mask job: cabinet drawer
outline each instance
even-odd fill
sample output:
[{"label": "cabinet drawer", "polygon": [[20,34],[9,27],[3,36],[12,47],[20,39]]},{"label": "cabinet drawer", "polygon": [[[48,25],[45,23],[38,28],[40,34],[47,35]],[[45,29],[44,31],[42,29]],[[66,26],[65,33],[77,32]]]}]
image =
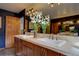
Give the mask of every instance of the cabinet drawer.
[{"label": "cabinet drawer", "polygon": [[33,48],[33,44],[29,42],[22,40],[22,44],[28,47],[29,47]]}]

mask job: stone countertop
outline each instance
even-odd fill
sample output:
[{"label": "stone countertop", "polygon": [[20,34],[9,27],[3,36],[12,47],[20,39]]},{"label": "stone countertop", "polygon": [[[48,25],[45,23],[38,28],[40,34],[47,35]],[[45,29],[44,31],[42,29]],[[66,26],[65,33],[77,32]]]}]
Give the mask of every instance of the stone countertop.
[{"label": "stone countertop", "polygon": [[37,40],[41,38],[33,38],[33,36],[31,34],[30,36],[26,35],[16,35],[14,36],[20,39],[27,41],[32,43],[43,47],[49,49],[63,54],[69,56],[79,56],[79,48],[76,48],[72,46],[74,43],[79,42],[79,37],[66,36],[62,35],[61,37],[61,35],[57,35],[59,39],[63,39],[67,41],[62,47],[60,45],[60,47],[53,45],[51,45],[40,40]]}]

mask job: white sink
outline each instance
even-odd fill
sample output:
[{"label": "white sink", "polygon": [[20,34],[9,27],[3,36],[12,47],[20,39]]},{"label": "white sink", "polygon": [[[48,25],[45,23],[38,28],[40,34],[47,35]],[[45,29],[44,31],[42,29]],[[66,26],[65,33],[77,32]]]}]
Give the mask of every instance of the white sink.
[{"label": "white sink", "polygon": [[79,42],[76,42],[72,44],[72,46],[79,49]]},{"label": "white sink", "polygon": [[60,40],[52,39],[54,40],[47,38],[40,38],[37,40],[39,40],[47,44],[55,46],[61,47],[67,42],[64,40]]}]

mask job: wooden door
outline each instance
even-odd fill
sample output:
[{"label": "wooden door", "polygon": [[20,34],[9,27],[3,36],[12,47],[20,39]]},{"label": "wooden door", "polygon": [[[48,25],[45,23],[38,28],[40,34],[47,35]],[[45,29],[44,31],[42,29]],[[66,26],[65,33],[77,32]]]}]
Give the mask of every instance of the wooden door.
[{"label": "wooden door", "polygon": [[6,16],[6,43],[5,41],[6,45],[5,44],[6,48],[9,48],[14,46],[14,35],[16,35],[20,34],[20,18],[15,17],[11,16]]}]

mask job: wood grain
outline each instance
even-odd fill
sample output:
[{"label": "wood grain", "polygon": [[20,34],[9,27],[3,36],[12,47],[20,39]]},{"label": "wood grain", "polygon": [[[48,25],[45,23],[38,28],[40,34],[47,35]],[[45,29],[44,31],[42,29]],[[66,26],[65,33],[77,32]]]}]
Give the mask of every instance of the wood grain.
[{"label": "wood grain", "polygon": [[5,44],[6,48],[8,48],[15,46],[14,45],[14,35],[20,34],[20,18],[15,17],[11,16],[6,16],[6,34],[5,32],[6,36],[6,46]]},{"label": "wood grain", "polygon": [[[34,44],[30,42],[25,41],[18,38],[16,39],[16,37],[15,37],[15,50],[16,52],[15,53],[16,53],[16,55],[19,55],[20,52],[20,55],[22,55],[22,56],[64,56],[64,55],[58,52],[55,51],[52,51],[52,50]],[[19,44],[17,44],[18,42]],[[20,41],[19,40],[20,40]],[[20,43],[19,43],[20,42]]]}]

